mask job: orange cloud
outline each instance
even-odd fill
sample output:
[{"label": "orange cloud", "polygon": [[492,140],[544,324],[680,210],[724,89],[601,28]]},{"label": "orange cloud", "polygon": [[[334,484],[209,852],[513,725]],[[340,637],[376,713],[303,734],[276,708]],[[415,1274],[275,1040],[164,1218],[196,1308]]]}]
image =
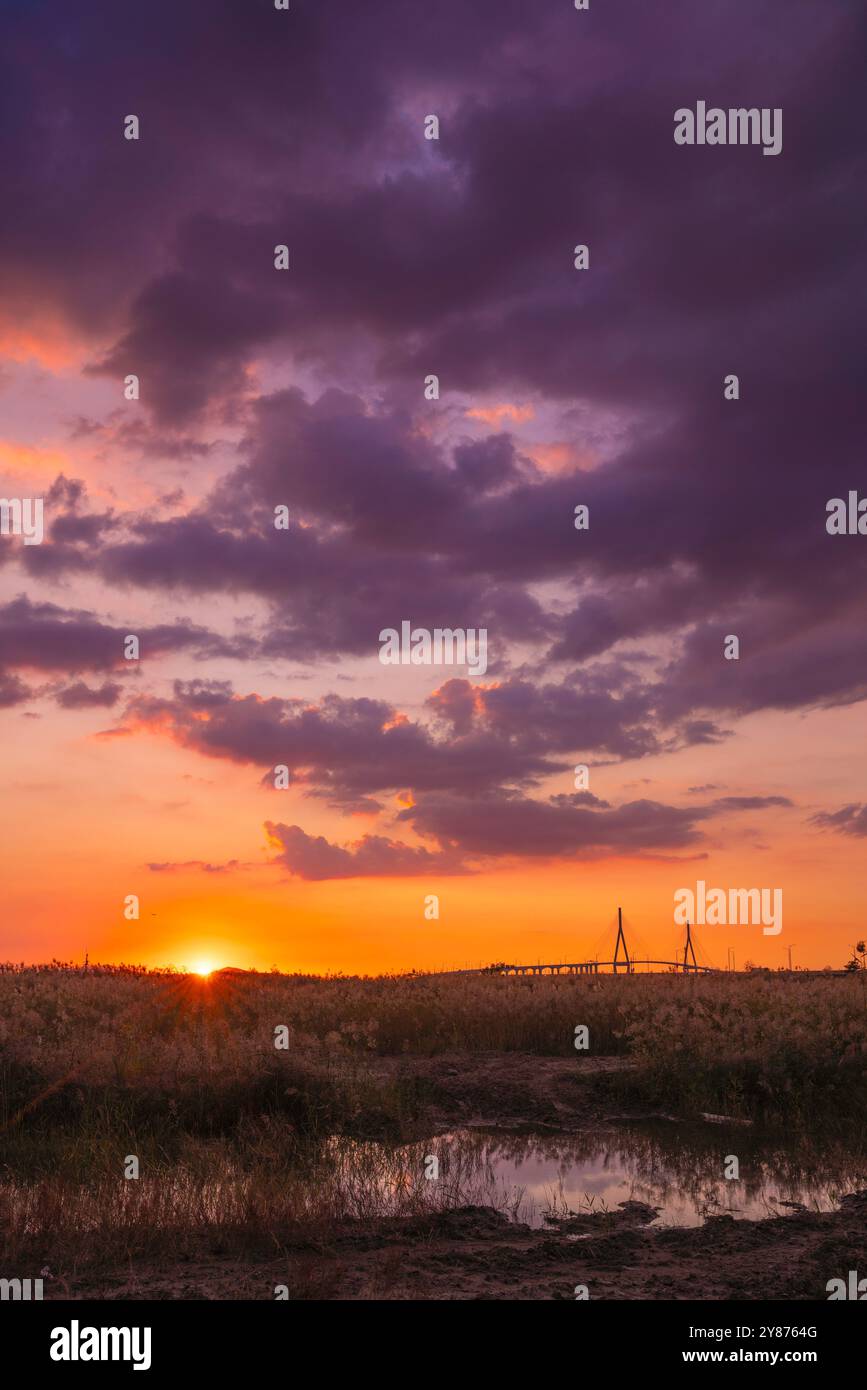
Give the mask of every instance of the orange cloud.
[{"label": "orange cloud", "polygon": [[384,732],[401,726],[408,725],[410,721],[406,715],[401,712],[395,712],[389,719],[382,724],[381,731]]},{"label": "orange cloud", "polygon": [[562,441],[523,445],[524,451],[544,472],[557,474],[590,469],[596,465],[596,457],[588,451],[577,448],[573,445]]},{"label": "orange cloud", "polygon": [[57,322],[47,320],[28,328],[12,324],[0,325],[0,358],[17,363],[25,363],[34,360],[47,369],[54,371],[62,370],[81,362],[86,355],[85,345],[70,335],[69,331]]},{"label": "orange cloud", "polygon": [[480,420],[489,425],[494,426],[506,418],[517,424],[526,422],[534,418],[535,412],[533,406],[520,406],[510,403],[503,403],[489,407],[475,407],[465,411],[468,417]]},{"label": "orange cloud", "polygon": [[61,451],[54,449],[45,449],[9,440],[0,440],[0,471],[7,473],[21,473],[48,477],[52,479],[68,464],[65,456]]}]

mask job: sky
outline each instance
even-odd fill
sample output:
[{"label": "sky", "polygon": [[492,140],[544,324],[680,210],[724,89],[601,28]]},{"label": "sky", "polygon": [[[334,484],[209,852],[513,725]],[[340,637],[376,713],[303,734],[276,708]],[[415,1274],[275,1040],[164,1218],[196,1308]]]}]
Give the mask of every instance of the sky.
[{"label": "sky", "polygon": [[[264,0],[3,3],[0,67],[0,495],[44,502],[44,540],[0,535],[0,735],[2,743],[0,959],[91,960],[352,973],[605,957],[619,905],[640,948],[669,960],[684,941],[673,900],[681,887],[780,890],[780,931],[749,921],[696,928],[704,961],[841,967],[867,926],[863,905],[867,832],[867,535],[828,533],[828,501],[867,496],[864,442],[865,157],[861,90],[867,23],[862,4],[823,0],[595,0],[582,12],[567,0],[293,0],[285,11]],[[698,104],[782,111],[782,147],[676,144],[675,112]],[[485,630],[485,666],[382,663],[381,632]]]}]

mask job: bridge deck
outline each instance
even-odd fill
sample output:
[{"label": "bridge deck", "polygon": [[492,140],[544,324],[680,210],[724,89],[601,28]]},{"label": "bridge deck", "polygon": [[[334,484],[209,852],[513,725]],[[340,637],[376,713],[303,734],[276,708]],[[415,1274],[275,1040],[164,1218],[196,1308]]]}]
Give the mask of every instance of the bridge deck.
[{"label": "bridge deck", "polygon": [[636,966],[663,966],[672,968],[682,973],[714,973],[713,968],[679,961],[643,959],[619,960],[613,961],[595,961],[550,963],[531,965],[520,965],[506,964],[488,967],[487,971],[504,975],[522,975],[597,974],[608,968],[615,974],[626,973],[637,973]]}]

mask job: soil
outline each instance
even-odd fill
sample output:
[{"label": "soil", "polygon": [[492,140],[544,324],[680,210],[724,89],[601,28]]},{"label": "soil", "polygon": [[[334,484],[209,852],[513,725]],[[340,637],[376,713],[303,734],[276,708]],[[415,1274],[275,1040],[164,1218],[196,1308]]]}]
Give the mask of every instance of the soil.
[{"label": "soil", "polygon": [[[615,1107],[605,1097],[605,1077],[634,1069],[634,1063],[625,1058],[550,1057],[515,1053],[453,1054],[430,1057],[375,1058],[371,1064],[377,1079],[387,1082],[400,1076],[415,1083],[424,1100],[415,1127],[420,1138],[458,1128],[506,1129],[512,1132],[531,1131],[576,1131],[598,1122],[630,1116],[612,1114]],[[653,1112],[650,1107],[637,1108],[629,1115],[647,1119]]]},{"label": "soil", "polygon": [[338,1232],[321,1248],[300,1248],[268,1260],[210,1255],[129,1268],[71,1284],[65,1297],[112,1299],[274,1299],[276,1286],[285,1284],[290,1300],[575,1300],[584,1285],[591,1300],[827,1300],[827,1281],[867,1267],[867,1191],[844,1198],[840,1210],[832,1213],[797,1212],[757,1222],[714,1216],[695,1229],[649,1227],[655,1211],[641,1203],[627,1203],[618,1211],[560,1221],[548,1231],[515,1224],[492,1209],[472,1207],[416,1221],[383,1223],[377,1228]]}]

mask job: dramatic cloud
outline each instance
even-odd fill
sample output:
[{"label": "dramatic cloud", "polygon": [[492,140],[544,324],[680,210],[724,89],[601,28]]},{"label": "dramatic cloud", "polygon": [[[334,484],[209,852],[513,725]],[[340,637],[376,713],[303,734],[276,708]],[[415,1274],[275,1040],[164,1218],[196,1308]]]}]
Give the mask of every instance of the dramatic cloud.
[{"label": "dramatic cloud", "polygon": [[707,807],[682,809],[647,800],[634,801],[615,808],[601,805],[586,794],[558,795],[541,802],[505,791],[469,798],[432,794],[423,796],[416,805],[399,813],[399,819],[409,821],[418,834],[432,836],[445,845],[459,845],[466,855],[572,857],[597,852],[638,854],[650,851],[680,849],[694,845],[701,838],[695,826],[712,813]]},{"label": "dramatic cloud", "polygon": [[[334,845],[321,836],[311,838],[300,827],[266,822],[266,830],[272,843],[282,849],[277,861],[301,878],[316,879],[476,872],[485,862],[501,858],[566,859],[596,858],[607,855],[662,858],[701,846],[700,825],[719,809],[738,809],[729,804],[683,809],[644,799],[613,807],[586,792],[534,801],[515,792],[500,790],[470,798],[428,792],[396,818],[411,825],[414,831],[437,842],[436,852],[370,834],[345,847]],[[784,798],[742,798],[753,808],[787,803]]]},{"label": "dramatic cloud", "polygon": [[173,700],[145,697],[132,701],[128,711],[128,726],[164,732],[179,743],[205,755],[269,769],[264,780],[273,786],[272,768],[287,766],[291,782],[312,789],[338,803],[354,805],[361,797],[401,788],[442,789],[461,787],[469,791],[500,784],[504,779],[531,782],[558,769],[558,763],[533,746],[525,747],[484,730],[458,739],[436,737],[426,726],[413,722],[383,701],[327,695],[315,706],[301,700],[233,695],[227,685],[209,682],[176,683]]},{"label": "dramatic cloud", "polygon": [[[266,768],[262,785],[273,787],[276,768],[286,768],[286,782],[350,811],[385,812],[380,796],[399,793],[404,808],[393,813],[393,822],[437,843],[436,852],[371,833],[345,847],[307,834],[300,826],[268,821],[267,834],[282,849],[278,861],[299,877],[318,879],[418,874],[434,868],[449,873],[473,872],[480,860],[502,857],[561,858],[613,854],[654,855],[694,848],[701,840],[700,824],[714,816],[792,805],[784,796],[728,796],[704,805],[680,808],[645,799],[614,807],[589,792],[532,798],[514,784],[532,785],[568,764],[545,755],[566,750],[581,733],[564,715],[562,722],[527,719],[526,704],[540,695],[516,682],[516,699],[488,707],[488,696],[499,693],[452,680],[430,699],[433,710],[447,718],[458,708],[447,738],[432,728],[412,721],[382,701],[325,696],[319,703],[235,695],[228,682],[177,682],[172,700],[139,697],[128,705],[126,726],[164,733],[183,746],[210,757]],[[459,707],[474,696],[472,715]],[[556,691],[545,695],[556,710]]]},{"label": "dramatic cloud", "polygon": [[[779,4],[753,0],[747,24],[736,5],[668,0],[664,23],[646,0],[625,0],[592,13],[520,0],[274,7],[233,0],[123,7],[96,0],[83,7],[8,6],[0,144],[6,200],[16,213],[0,227],[0,331],[13,362],[61,360],[36,386],[34,420],[56,391],[77,477],[45,475],[45,543],[0,536],[0,705],[13,709],[43,694],[68,711],[119,705],[125,633],[188,677],[206,660],[246,663],[245,691],[270,690],[286,659],[310,669],[369,657],[374,675],[360,698],[238,695],[228,680],[178,680],[167,694],[158,660],[143,666],[119,730],[157,732],[190,751],[254,768],[265,786],[283,763],[294,787],[346,812],[383,813],[383,797],[413,792],[397,822],[438,847],[415,848],[378,834],[342,845],[274,821],[270,833],[283,867],[307,879],[470,870],[476,857],[676,854],[697,847],[706,818],[788,808],[786,796],[730,796],[686,811],[651,800],[610,807],[585,796],[530,794],[581,754],[606,763],[716,747],[750,714],[848,706],[867,697],[867,540],[826,533],[826,504],[863,480],[863,298],[867,188],[860,110],[867,17],[861,7],[789,0],[782,33]],[[487,628],[490,666],[482,679],[435,669],[410,718],[376,658],[379,631],[407,619],[420,628]],[[673,110],[694,98],[783,108],[783,153],[770,159],[749,148],[680,149],[672,140]],[[860,836],[863,810],[852,804],[814,824]],[[141,139],[123,139],[124,113],[139,115]],[[427,113],[440,115],[440,140],[422,138]],[[740,399],[723,400],[723,378],[739,375]],[[134,372],[141,398],[127,403],[120,383]],[[74,374],[94,405],[65,397]],[[119,627],[125,608],[160,620]],[[575,244],[589,246],[590,269],[573,268]],[[703,796],[716,769],[687,774]],[[289,269],[275,269],[275,246],[289,247]]]},{"label": "dramatic cloud", "polygon": [[832,830],[844,835],[858,837],[867,837],[867,804],[854,803],[845,806],[836,812],[830,813],[818,813],[811,818],[812,822],[821,828]]},{"label": "dramatic cloud", "polygon": [[105,682],[101,687],[95,688],[88,687],[84,682],[79,682],[63,689],[57,695],[57,703],[64,708],[113,707],[119,699],[123,688],[115,682]]},{"label": "dramatic cloud", "polygon": [[[199,658],[243,653],[248,647],[243,640],[229,641],[200,627],[182,622],[152,626],[118,627],[103,622],[93,613],[81,610],[67,610],[51,603],[34,603],[23,595],[0,607],[0,665],[44,672],[116,671],[129,673],[135,664],[124,659],[124,639],[131,631],[139,637],[142,654],[159,655],[175,652],[187,652]],[[74,697],[64,702],[71,706],[81,702]],[[102,691],[110,691],[116,688],[105,684]],[[115,703],[104,699],[90,703]],[[80,693],[83,687],[79,684],[75,689]]]},{"label": "dramatic cloud", "polygon": [[367,877],[402,877],[422,874],[467,872],[456,855],[446,852],[432,852],[423,847],[415,848],[380,836],[368,835],[344,847],[332,844],[321,836],[311,837],[298,826],[289,826],[268,821],[265,828],[272,845],[281,851],[275,861],[300,878],[315,880]]}]

